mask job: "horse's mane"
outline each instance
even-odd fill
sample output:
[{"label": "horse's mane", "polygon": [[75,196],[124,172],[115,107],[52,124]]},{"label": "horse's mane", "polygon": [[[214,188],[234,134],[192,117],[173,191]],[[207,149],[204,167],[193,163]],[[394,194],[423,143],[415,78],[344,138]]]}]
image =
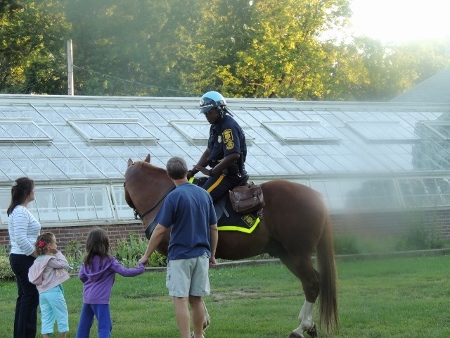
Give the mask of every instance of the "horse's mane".
[{"label": "horse's mane", "polygon": [[165,171],[165,169],[158,167],[148,162],[144,161],[138,161],[134,162],[134,165],[140,165],[151,168],[158,170],[166,172]]},{"label": "horse's mane", "polygon": [[[155,166],[147,161],[140,161],[132,162],[129,160],[128,168],[125,174],[124,191],[125,189],[125,200],[130,207],[136,210],[136,206],[131,197],[135,196],[136,192],[140,195],[141,187],[146,187],[147,186],[158,191],[162,187],[170,185],[171,187],[174,183],[169,178],[165,169]],[[134,190],[134,194],[130,194],[130,189]]]},{"label": "horse's mane", "polygon": [[162,176],[163,177],[167,176],[167,173],[165,169],[158,167],[148,162],[144,161],[138,161],[134,162],[134,165],[139,165],[143,167],[144,167],[145,170],[149,170],[155,172],[158,176]]}]

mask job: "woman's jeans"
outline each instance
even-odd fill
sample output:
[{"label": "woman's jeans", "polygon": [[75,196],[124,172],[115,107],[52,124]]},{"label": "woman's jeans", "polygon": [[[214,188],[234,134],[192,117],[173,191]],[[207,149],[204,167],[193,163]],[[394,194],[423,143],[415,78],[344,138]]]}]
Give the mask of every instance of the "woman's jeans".
[{"label": "woman's jeans", "polygon": [[39,304],[39,294],[35,285],[29,282],[28,276],[28,272],[35,259],[34,257],[20,254],[10,254],[9,256],[11,268],[16,277],[18,292],[18,297],[16,303],[14,327],[14,338],[35,338],[37,329],[37,308]]}]

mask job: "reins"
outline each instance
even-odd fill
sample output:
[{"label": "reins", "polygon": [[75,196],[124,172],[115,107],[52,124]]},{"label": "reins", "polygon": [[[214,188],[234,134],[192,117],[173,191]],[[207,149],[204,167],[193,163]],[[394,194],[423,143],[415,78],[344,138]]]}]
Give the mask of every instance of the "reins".
[{"label": "reins", "polygon": [[135,219],[138,219],[138,215],[140,219],[143,220],[144,216],[145,216],[154,210],[166,197],[175,187],[174,187],[164,195],[155,205],[141,215],[139,214],[135,208],[134,207],[134,211]]}]

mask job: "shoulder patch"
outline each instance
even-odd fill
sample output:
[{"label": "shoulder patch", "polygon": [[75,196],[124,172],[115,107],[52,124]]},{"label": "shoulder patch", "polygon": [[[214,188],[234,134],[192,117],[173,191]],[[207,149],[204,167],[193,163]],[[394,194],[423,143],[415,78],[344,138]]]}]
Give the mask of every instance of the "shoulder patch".
[{"label": "shoulder patch", "polygon": [[224,143],[227,150],[230,150],[234,148],[234,141],[233,136],[232,129],[227,129],[222,132],[223,140]]}]

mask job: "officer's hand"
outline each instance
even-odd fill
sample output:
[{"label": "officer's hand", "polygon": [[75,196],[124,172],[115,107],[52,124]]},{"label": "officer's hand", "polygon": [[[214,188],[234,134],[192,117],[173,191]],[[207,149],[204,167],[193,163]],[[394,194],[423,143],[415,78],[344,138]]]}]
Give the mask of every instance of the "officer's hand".
[{"label": "officer's hand", "polygon": [[195,175],[192,170],[188,170],[187,174],[187,178],[188,180],[194,176]]},{"label": "officer's hand", "polygon": [[193,167],[198,171],[205,175],[209,175],[210,173],[209,169],[206,168],[201,166],[197,166]]}]

